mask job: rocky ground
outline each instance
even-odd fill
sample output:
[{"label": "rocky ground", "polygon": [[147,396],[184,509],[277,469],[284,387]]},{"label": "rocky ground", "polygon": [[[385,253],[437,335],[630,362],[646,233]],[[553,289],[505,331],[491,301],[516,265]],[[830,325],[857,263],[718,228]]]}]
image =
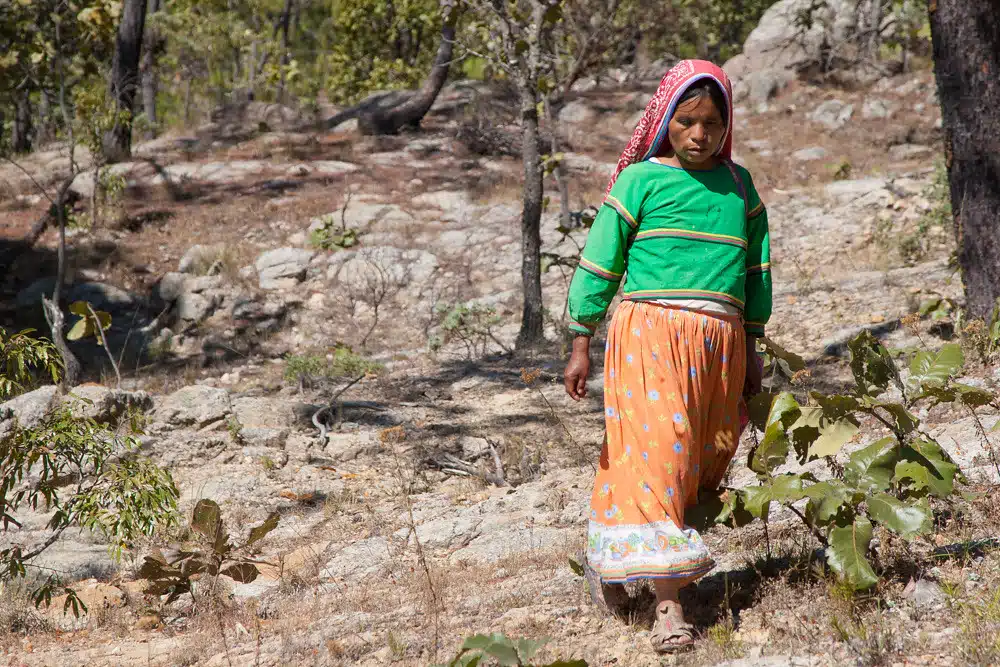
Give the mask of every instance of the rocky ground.
[{"label": "rocky ground", "polygon": [[[528,355],[510,356],[519,311],[518,158],[482,152],[467,128],[500,97],[471,84],[450,86],[419,135],[362,140],[348,126],[321,133],[295,129],[295,118],[212,125],[138,144],[136,161],[113,168],[127,183],[124,196],[97,226],[77,225],[71,232],[71,298],[85,298],[114,316],[110,348],[124,351],[120,390],[97,349],[80,347],[94,381],[64,396],[45,386],[0,407],[27,423],[76,395],[98,419],[115,420],[126,403],[142,409],[143,451],[173,472],[187,513],[199,498],[215,498],[238,534],[276,510],[281,523],[260,545],[261,576],[246,585],[221,577],[196,605],[188,595],[169,605],[145,595],[135,573],[145,544],[118,563],[94,536],[75,532],[46,552],[44,564],[72,577],[92,612],[80,621],[57,610],[34,612],[13,586],[2,592],[0,616],[9,631],[0,641],[10,665],[367,665],[443,663],[475,631],[552,639],[542,656],[586,658],[592,665],[661,665],[648,648],[649,596],[641,590],[628,618],[607,618],[591,605],[583,582],[567,563],[582,547],[590,488],[602,434],[599,380],[587,401],[574,405],[561,391],[563,305],[569,274],[556,265],[544,275],[551,345]],[[795,389],[842,387],[848,379],[844,342],[868,327],[893,347],[941,344],[952,320],[899,324],[930,298],[962,298],[936,188],[939,128],[932,75],[919,71],[850,90],[793,80],[776,95],[748,96],[736,111],[736,150],[769,207],[776,289],[771,338],[806,357],[811,372]],[[708,534],[720,566],[688,594],[703,640],[684,664],[989,664],[999,616],[1000,555],[979,541],[997,534],[998,501],[984,493],[942,516],[935,540],[902,554],[883,547],[886,583],[870,596],[855,598],[810,565],[814,542],[792,517],[776,514],[766,539],[760,525]],[[623,145],[656,79],[643,76],[622,85],[596,82],[563,111],[573,210],[598,202],[618,148]],[[999,481],[973,418],[947,405],[919,415],[968,474],[972,493]],[[54,236],[50,231],[3,276],[7,325],[37,322],[37,298],[51,283]],[[17,239],[44,208],[21,171],[4,166],[3,238]],[[449,337],[442,313],[460,303],[480,304],[497,312],[490,336]],[[557,232],[555,195],[543,223],[544,251],[571,257],[587,231]],[[26,158],[23,167],[44,185],[67,167],[65,152],[55,149]],[[346,392],[324,438],[311,419],[358,370],[374,371]],[[504,469],[503,485],[444,470],[448,454],[494,473],[494,450]],[[980,364],[969,345],[965,382],[997,389],[1000,371]],[[37,514],[4,539],[30,545],[45,540],[46,516]],[[953,544],[967,545],[959,557],[933,560],[932,551]],[[735,486],[753,480],[737,455],[730,478]],[[875,425],[866,424],[854,448],[881,436]],[[357,238],[350,248],[324,247],[347,231]],[[74,185],[87,201],[87,174]],[[290,355],[315,365],[298,372]],[[339,357],[339,343],[359,356]],[[361,356],[382,366],[358,367]]]}]

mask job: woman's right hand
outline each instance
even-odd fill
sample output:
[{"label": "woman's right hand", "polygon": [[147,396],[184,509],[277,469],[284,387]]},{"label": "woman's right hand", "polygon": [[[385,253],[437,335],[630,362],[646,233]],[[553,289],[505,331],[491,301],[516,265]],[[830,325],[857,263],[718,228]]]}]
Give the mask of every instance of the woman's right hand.
[{"label": "woman's right hand", "polygon": [[573,400],[578,401],[587,396],[586,384],[590,371],[590,357],[589,352],[590,336],[578,336],[574,339],[572,353],[564,373],[565,388],[568,394]]}]

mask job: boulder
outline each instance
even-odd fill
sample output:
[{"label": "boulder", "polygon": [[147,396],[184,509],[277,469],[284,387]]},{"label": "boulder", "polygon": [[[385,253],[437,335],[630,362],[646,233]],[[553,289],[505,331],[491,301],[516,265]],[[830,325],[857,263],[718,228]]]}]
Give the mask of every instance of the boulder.
[{"label": "boulder", "polygon": [[827,130],[835,131],[841,129],[851,119],[854,109],[853,105],[847,104],[839,100],[833,99],[821,103],[809,116],[810,120],[824,126]]},{"label": "boulder", "polygon": [[191,273],[198,274],[206,272],[213,263],[220,258],[224,251],[224,247],[220,245],[194,245],[188,249],[178,262],[178,272],[183,273]]},{"label": "boulder", "polygon": [[791,157],[798,161],[809,161],[820,160],[826,158],[829,152],[823,147],[807,147],[794,152]]},{"label": "boulder", "polygon": [[154,412],[154,419],[176,425],[190,425],[201,426],[224,418],[231,410],[231,402],[228,392],[223,389],[199,385],[195,385],[182,388],[161,399]]},{"label": "boulder", "polygon": [[800,18],[814,4],[814,0],[779,0],[764,13],[758,25],[747,38],[742,53],[728,61],[723,67],[735,82],[734,95],[738,102],[754,94],[759,102],[762,96],[773,93],[776,87],[783,85],[803,69],[819,62],[827,45],[845,40],[855,31],[858,20],[857,3],[850,0],[820,0],[807,30],[802,24]]},{"label": "boulder", "polygon": [[579,100],[575,100],[565,105],[559,112],[558,119],[560,122],[574,124],[587,124],[592,123],[598,119],[598,113],[594,109],[585,103]]},{"label": "boulder", "polygon": [[878,98],[869,98],[864,101],[862,108],[862,118],[869,120],[876,120],[888,118],[892,116],[893,110],[891,106],[886,100]]},{"label": "boulder", "polygon": [[334,547],[328,548],[327,552],[333,554],[320,573],[320,579],[327,582],[332,581],[341,581],[348,577],[356,578],[375,575],[386,566],[392,557],[388,540],[384,537],[378,536],[357,541],[340,548]]},{"label": "boulder", "polygon": [[152,401],[149,395],[143,391],[129,391],[109,388],[102,385],[88,384],[75,387],[64,397],[59,400],[61,404],[69,406],[74,415],[89,418],[101,422],[112,422],[124,415],[130,407],[137,410],[144,411],[152,406]]},{"label": "boulder", "polygon": [[259,278],[259,284],[261,288],[271,290],[291,287],[305,279],[306,273],[310,262],[315,255],[313,251],[302,249],[286,247],[264,252],[257,258],[255,265]]},{"label": "boulder", "polygon": [[31,428],[38,425],[55,404],[58,392],[57,386],[47,385],[33,391],[25,393],[0,404],[0,434],[6,434],[12,427],[15,420],[22,428]]}]

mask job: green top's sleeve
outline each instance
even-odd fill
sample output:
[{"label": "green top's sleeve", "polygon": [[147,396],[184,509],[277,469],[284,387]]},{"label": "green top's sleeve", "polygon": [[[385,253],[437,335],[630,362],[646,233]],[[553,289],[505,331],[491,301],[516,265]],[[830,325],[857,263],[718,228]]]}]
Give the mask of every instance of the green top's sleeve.
[{"label": "green top's sleeve", "polygon": [[619,177],[593,223],[584,249],[570,286],[568,298],[568,309],[571,320],[569,330],[579,335],[593,335],[598,325],[604,318],[626,270],[628,248],[631,237],[638,225],[637,220],[639,198],[635,188],[639,185],[626,169]]},{"label": "green top's sleeve", "polygon": [[763,336],[772,311],[772,286],[770,264],[769,231],[767,211],[747,173],[749,184],[748,194],[750,211],[747,222],[747,231],[748,245],[746,259],[746,282],[745,327],[747,332],[756,336]]}]

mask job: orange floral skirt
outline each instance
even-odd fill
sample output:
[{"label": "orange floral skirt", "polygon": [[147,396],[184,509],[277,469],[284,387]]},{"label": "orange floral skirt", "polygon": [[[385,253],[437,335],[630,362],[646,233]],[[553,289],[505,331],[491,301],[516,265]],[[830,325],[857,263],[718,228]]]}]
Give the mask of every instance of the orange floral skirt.
[{"label": "orange floral skirt", "polygon": [[700,489],[717,489],[737,448],[740,431],[739,405],[745,379],[746,347],[744,330],[739,318],[701,313],[649,303],[624,301],[618,308],[609,326],[605,358],[606,437],[592,497],[588,541],[588,562],[606,583],[646,578],[696,578],[709,572],[715,564],[697,531],[684,524],[685,508],[695,505]]}]

